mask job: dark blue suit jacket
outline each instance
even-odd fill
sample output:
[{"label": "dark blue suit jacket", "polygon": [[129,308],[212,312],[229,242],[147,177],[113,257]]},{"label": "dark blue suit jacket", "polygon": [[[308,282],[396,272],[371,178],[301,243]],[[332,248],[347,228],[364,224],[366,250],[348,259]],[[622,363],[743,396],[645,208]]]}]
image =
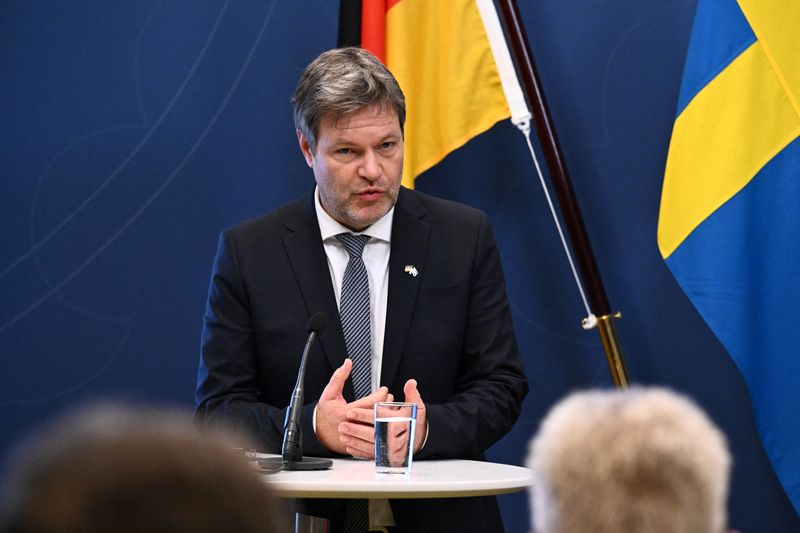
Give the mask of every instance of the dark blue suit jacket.
[{"label": "dark blue suit jacket", "polygon": [[[425,445],[415,457],[482,459],[484,451],[509,431],[518,416],[527,388],[511,320],[499,256],[487,215],[470,207],[401,188],[394,215],[389,270],[389,288],[381,381],[400,402],[406,380],[415,378],[426,406],[430,431]],[[328,314],[328,324],[309,356],[306,374],[302,449],[306,455],[332,455],[316,440],[311,424],[313,407],[332,374],[347,356],[331,279],[311,196],[231,228],[222,234],[213,271],[202,337],[202,349],[196,397],[196,418],[203,423],[222,421],[254,434],[265,450],[279,453],[286,408],[294,386],[308,318],[319,309]],[[401,531],[501,531],[495,498],[470,498],[457,500],[395,500],[391,505]],[[352,402],[352,383],[348,380],[343,395]],[[417,277],[405,272],[407,264],[417,268]]]}]

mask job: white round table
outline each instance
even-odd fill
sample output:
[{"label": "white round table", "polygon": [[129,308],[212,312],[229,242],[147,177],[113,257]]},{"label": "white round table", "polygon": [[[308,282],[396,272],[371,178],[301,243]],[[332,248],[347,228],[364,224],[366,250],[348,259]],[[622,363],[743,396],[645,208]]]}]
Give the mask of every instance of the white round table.
[{"label": "white round table", "polygon": [[394,474],[379,474],[375,472],[374,462],[351,459],[333,459],[333,467],[328,470],[306,471],[285,471],[265,475],[265,480],[277,496],[288,498],[336,498],[340,499],[361,498],[378,498],[382,499],[466,497],[504,494],[523,490],[531,484],[531,471],[523,467],[487,462],[464,460],[442,460],[414,461],[410,475]]}]

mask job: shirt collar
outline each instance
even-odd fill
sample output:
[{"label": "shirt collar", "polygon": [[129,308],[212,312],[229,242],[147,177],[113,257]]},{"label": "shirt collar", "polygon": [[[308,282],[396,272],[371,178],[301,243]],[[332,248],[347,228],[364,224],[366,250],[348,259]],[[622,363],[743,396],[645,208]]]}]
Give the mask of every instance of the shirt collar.
[{"label": "shirt collar", "polygon": [[[322,240],[325,241],[342,233],[354,233],[350,229],[344,226],[333,218],[322,208],[319,196],[319,189],[317,186],[314,193],[315,209],[317,218],[320,229]],[[391,242],[391,233],[394,210],[394,205],[384,216],[374,223],[358,233],[367,235],[374,238],[387,242]]]}]

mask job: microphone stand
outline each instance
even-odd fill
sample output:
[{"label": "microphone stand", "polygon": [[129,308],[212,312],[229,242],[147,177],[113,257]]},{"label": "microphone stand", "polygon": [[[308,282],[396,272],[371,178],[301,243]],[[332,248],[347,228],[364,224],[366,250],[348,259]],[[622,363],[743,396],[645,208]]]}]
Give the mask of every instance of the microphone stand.
[{"label": "microphone stand", "polygon": [[333,462],[329,459],[309,457],[303,457],[302,442],[302,430],[301,426],[304,397],[304,380],[307,357],[314,340],[325,327],[326,315],[322,312],[316,312],[309,320],[307,327],[308,336],[303,351],[297,379],[286,415],[284,429],[281,457],[275,457],[265,458],[258,461],[259,466],[273,472],[284,470],[321,470],[331,468]]}]

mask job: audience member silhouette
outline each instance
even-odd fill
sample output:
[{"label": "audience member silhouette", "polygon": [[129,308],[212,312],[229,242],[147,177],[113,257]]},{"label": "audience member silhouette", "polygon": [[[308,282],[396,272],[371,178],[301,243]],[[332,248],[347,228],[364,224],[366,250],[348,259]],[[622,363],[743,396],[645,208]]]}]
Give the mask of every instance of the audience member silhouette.
[{"label": "audience member silhouette", "polygon": [[286,531],[287,519],[258,472],[249,465],[243,452],[235,450],[233,436],[217,432],[200,434],[192,424],[190,415],[171,411],[134,409],[118,407],[91,407],[67,416],[44,428],[21,446],[8,464],[1,530],[8,533],[168,532],[172,533],[279,532]]},{"label": "audience member silhouette", "polygon": [[721,533],[726,523],[726,503],[731,462],[725,438],[704,412],[688,399],[668,390],[656,388],[632,388],[623,390],[593,391],[575,393],[558,403],[545,418],[530,445],[527,463],[534,473],[534,482],[530,492],[534,530],[539,533]]}]

